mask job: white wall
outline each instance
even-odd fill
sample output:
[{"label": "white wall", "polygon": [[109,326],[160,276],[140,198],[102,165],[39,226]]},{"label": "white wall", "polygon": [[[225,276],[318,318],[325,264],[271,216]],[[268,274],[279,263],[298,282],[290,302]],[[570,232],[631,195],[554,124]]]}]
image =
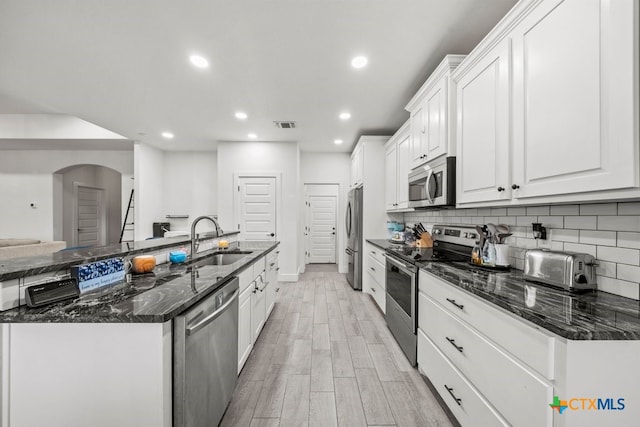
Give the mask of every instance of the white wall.
[{"label": "white wall", "polygon": [[[131,151],[79,150],[75,151],[55,150],[1,150],[0,155],[0,224],[0,238],[31,238],[49,241],[54,239],[54,234],[61,237],[61,230],[54,232],[54,202],[53,198],[54,180],[53,173],[68,166],[83,164],[93,164],[111,168],[129,177],[133,175],[133,155]],[[33,209],[28,205],[34,201],[37,207]],[[59,212],[61,206],[55,206]],[[61,185],[60,181],[54,185]]]},{"label": "white wall", "polygon": [[[190,218],[182,219],[163,219],[163,221],[169,222],[172,230],[189,230],[192,220],[201,215],[217,215],[218,197],[218,179],[217,152],[180,152],[166,151],[164,155],[164,215],[176,215],[187,214]],[[201,223],[204,230],[205,223]]]},{"label": "white wall", "polygon": [[[304,184],[335,184],[339,185],[337,230],[338,232],[338,256],[337,260],[340,273],[347,273],[347,262],[345,253],[346,245],[346,240],[344,224],[351,161],[349,153],[318,153],[303,152],[300,154],[301,196],[301,202],[299,208],[303,214],[301,218],[304,218]],[[299,235],[299,251],[300,267],[304,272],[304,219],[300,222]]]},{"label": "white wall", "polygon": [[135,241],[144,240],[153,236],[153,222],[163,222],[166,220],[164,210],[164,199],[166,191],[164,188],[164,151],[148,145],[140,143],[135,143],[134,148],[135,176],[134,187],[135,191],[134,195]]},{"label": "white wall", "polygon": [[299,181],[299,149],[297,143],[261,142],[219,142],[218,147],[218,212],[220,224],[224,230],[231,230],[237,227],[234,218],[234,196],[233,185],[234,173],[244,173],[253,174],[258,173],[281,174],[281,194],[276,195],[280,201],[277,228],[277,238],[281,241],[279,262],[280,268],[279,280],[297,280],[298,269],[299,239],[298,233],[300,188]]}]

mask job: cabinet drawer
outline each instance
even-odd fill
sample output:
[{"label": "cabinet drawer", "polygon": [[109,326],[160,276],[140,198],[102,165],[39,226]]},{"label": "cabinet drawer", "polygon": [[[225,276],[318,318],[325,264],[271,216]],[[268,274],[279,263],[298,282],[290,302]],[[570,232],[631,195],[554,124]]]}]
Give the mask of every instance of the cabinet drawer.
[{"label": "cabinet drawer", "polygon": [[[421,324],[425,326],[424,332],[439,349],[456,367],[512,425],[537,427],[542,426],[551,426],[553,413],[548,410],[547,403],[553,401],[553,387],[539,376],[526,369],[511,357],[492,344],[453,315],[445,310],[423,293],[419,292],[419,313]],[[516,402],[527,402],[527,405],[517,405]]]},{"label": "cabinet drawer", "polygon": [[373,276],[372,272],[371,271],[367,272],[370,277],[370,284],[371,294],[383,313],[386,313],[386,296],[385,291]]},{"label": "cabinet drawer", "polygon": [[367,244],[367,255],[371,256],[371,257],[384,266],[385,262],[385,256],[384,258],[385,251],[376,246],[371,244]]},{"label": "cabinet drawer", "polygon": [[458,370],[454,367],[421,330],[418,330],[418,351],[417,356],[419,370],[426,375],[456,418],[462,426],[509,426],[507,422],[482,396]]},{"label": "cabinet drawer", "polygon": [[254,279],[260,275],[266,268],[266,256],[264,256],[260,258],[253,264],[253,279]]},{"label": "cabinet drawer", "polygon": [[379,262],[373,257],[370,254],[368,258],[367,269],[375,281],[377,286],[382,288],[384,292],[386,288],[385,281],[385,266]]},{"label": "cabinet drawer", "polygon": [[419,274],[419,290],[427,295],[449,312],[466,322],[482,334],[549,379],[555,379],[554,369],[555,339],[551,333],[544,332],[533,326],[529,326],[525,321],[491,306],[491,305],[464,291],[455,287],[423,270]]}]

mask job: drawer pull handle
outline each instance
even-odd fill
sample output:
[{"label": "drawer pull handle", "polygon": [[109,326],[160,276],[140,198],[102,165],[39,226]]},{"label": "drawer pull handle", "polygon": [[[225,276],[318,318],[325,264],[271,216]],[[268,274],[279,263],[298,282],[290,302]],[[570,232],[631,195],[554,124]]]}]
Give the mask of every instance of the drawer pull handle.
[{"label": "drawer pull handle", "polygon": [[371,253],[375,255],[376,255],[376,252],[372,250]]},{"label": "drawer pull handle", "polygon": [[449,394],[450,394],[459,406],[461,406],[462,399],[456,397],[453,393],[453,388],[448,387],[446,384],[444,385]]},{"label": "drawer pull handle", "polygon": [[376,271],[374,267],[370,267],[371,270]]},{"label": "drawer pull handle", "polygon": [[458,308],[462,310],[464,307],[464,305],[456,303],[456,301],[452,299],[446,298],[446,300]]},{"label": "drawer pull handle", "polygon": [[373,292],[376,292],[376,289],[375,288],[371,288]]},{"label": "drawer pull handle", "polygon": [[455,340],[448,337],[445,337],[448,342],[453,346],[461,353],[463,352],[463,347],[455,344]]}]

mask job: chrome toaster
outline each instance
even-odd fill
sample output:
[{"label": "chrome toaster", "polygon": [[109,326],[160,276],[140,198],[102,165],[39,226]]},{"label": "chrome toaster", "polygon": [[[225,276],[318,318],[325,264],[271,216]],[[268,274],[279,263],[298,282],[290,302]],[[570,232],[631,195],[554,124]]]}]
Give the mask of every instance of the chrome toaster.
[{"label": "chrome toaster", "polygon": [[595,269],[597,265],[593,256],[588,254],[555,251],[542,249],[527,250],[525,255],[524,272],[524,276],[526,280],[539,282],[559,288],[571,291],[591,290],[596,289],[596,274]]}]

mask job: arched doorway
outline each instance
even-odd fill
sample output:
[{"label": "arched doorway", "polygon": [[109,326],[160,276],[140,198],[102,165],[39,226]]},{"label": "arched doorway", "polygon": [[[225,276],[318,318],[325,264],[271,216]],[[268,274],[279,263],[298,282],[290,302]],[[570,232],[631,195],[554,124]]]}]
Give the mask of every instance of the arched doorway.
[{"label": "arched doorway", "polygon": [[53,173],[53,187],[54,239],[66,241],[67,247],[88,246],[99,246],[118,243],[121,229],[122,211],[122,176],[120,172],[107,167],[90,164],[83,164],[66,167]]}]

